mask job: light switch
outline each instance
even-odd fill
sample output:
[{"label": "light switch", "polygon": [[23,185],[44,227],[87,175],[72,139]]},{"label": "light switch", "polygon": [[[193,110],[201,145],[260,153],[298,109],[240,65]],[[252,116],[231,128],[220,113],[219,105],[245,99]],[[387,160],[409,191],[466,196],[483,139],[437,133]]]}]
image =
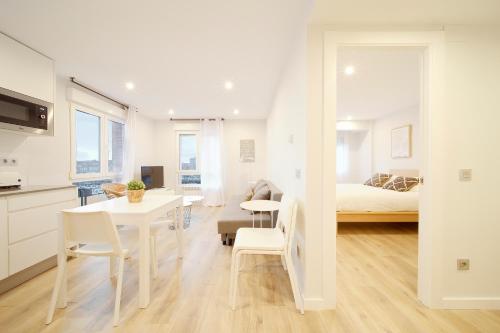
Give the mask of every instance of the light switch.
[{"label": "light switch", "polygon": [[472,179],[472,169],[460,169],[459,172],[459,181],[465,182],[466,181],[471,181]]},{"label": "light switch", "polygon": [[289,143],[292,144],[294,143],[294,135],[292,134],[290,134],[288,140]]},{"label": "light switch", "polygon": [[301,169],[296,169],[295,171],[295,175],[297,179],[300,179],[301,177]]}]

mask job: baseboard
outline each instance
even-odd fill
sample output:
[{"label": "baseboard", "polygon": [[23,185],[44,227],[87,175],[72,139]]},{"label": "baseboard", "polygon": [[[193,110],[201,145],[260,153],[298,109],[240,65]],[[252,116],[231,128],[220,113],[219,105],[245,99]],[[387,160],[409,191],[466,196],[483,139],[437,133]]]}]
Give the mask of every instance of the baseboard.
[{"label": "baseboard", "polygon": [[330,310],[334,310],[336,306],[337,305],[326,302],[324,298],[307,298],[303,297],[304,305],[304,309],[309,311]]},{"label": "baseboard", "polygon": [[0,294],[4,293],[14,288],[38,275],[56,266],[57,266],[57,256],[53,256],[40,262],[15,274],[10,276],[5,279],[0,281]]},{"label": "baseboard", "polygon": [[445,309],[500,309],[500,297],[442,297],[442,307]]}]

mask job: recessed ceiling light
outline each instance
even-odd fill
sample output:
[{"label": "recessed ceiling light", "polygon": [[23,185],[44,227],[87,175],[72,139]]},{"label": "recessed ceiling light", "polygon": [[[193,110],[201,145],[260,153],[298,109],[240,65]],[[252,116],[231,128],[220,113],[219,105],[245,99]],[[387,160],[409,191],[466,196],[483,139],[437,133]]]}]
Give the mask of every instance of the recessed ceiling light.
[{"label": "recessed ceiling light", "polygon": [[233,82],[229,81],[226,81],[224,84],[224,88],[227,90],[232,90],[234,86]]},{"label": "recessed ceiling light", "polygon": [[353,119],[352,116],[347,116],[347,120],[349,120],[349,121]]},{"label": "recessed ceiling light", "polygon": [[349,76],[354,74],[355,73],[355,69],[354,66],[347,66],[346,68],[345,66],[344,73]]},{"label": "recessed ceiling light", "polygon": [[133,90],[135,87],[134,83],[132,82],[127,82],[125,85],[128,90]]},{"label": "recessed ceiling light", "polygon": [[234,115],[238,115],[239,114],[239,110],[238,109],[234,109],[233,112]]},{"label": "recessed ceiling light", "polygon": [[174,110],[173,109],[169,109],[168,112],[169,115],[174,115]]}]

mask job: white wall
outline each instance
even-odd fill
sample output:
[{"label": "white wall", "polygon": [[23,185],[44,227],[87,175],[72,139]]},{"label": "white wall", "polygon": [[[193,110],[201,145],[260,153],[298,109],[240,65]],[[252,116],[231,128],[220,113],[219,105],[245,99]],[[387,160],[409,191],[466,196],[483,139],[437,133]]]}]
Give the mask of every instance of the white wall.
[{"label": "white wall", "polygon": [[[267,149],[266,120],[238,120],[226,119],[224,122],[224,154],[225,186],[226,198],[236,195],[245,193],[249,186],[247,182],[265,178],[267,178]],[[255,163],[246,163],[240,162],[240,141],[246,139],[255,139]]]},{"label": "white wall", "polygon": [[[442,294],[445,307],[491,307],[500,308],[500,227],[498,210],[500,178],[500,150],[498,146],[500,139],[499,125],[500,121],[499,103],[500,89],[500,28],[486,27],[481,28],[461,27],[446,28],[446,85],[445,98],[446,106],[438,127],[444,147],[442,152],[446,157],[440,168],[444,177],[442,190],[443,226],[441,237],[443,246],[442,279]],[[458,171],[462,168],[472,168],[474,177],[471,182],[458,182]],[[471,271],[456,271],[456,258],[471,258]]]},{"label": "white wall", "polygon": [[135,158],[134,179],[141,179],[141,166],[150,165],[156,165],[157,158],[156,154],[157,150],[155,136],[155,122],[153,119],[143,116],[138,112],[136,119],[135,148]]},{"label": "white wall", "polygon": [[67,79],[61,77],[57,77],[56,86],[56,97],[54,107],[54,136],[28,136],[6,131],[0,131],[0,156],[10,156],[18,159],[18,167],[0,167],[0,171],[17,170],[23,175],[24,185],[53,185],[66,184],[70,183],[69,177],[70,165],[69,104],[66,98],[66,87],[68,83]]},{"label": "white wall", "polygon": [[297,227],[296,238],[302,253],[300,259],[295,252],[294,257],[302,291],[304,290],[305,278],[305,221],[304,214],[305,196],[306,132],[306,58],[305,37],[302,33],[294,45],[290,58],[283,73],[282,79],[278,87],[272,108],[267,120],[268,150],[267,149],[268,176],[271,181],[286,194],[295,197],[298,201],[299,207],[297,219]]},{"label": "white wall", "polygon": [[[224,148],[224,161],[225,196],[229,198],[234,195],[243,194],[248,187],[248,181],[266,178],[266,144],[267,140],[266,133],[266,122],[263,120],[240,120],[226,119],[223,124]],[[165,185],[172,188],[176,188],[177,172],[177,164],[176,130],[199,130],[199,123],[175,122],[167,120],[155,121],[155,162],[159,165],[163,165],[164,169]],[[255,139],[255,148],[256,156],[255,163],[241,163],[239,157],[239,144],[241,139]]]},{"label": "white wall", "polygon": [[[420,129],[419,122],[419,108],[416,107],[406,110],[395,112],[385,117],[377,119],[373,122],[373,172],[387,172],[392,169],[411,169],[418,170],[420,166],[419,155],[419,133]],[[410,158],[391,158],[391,129],[407,125],[412,125],[412,153]]]}]

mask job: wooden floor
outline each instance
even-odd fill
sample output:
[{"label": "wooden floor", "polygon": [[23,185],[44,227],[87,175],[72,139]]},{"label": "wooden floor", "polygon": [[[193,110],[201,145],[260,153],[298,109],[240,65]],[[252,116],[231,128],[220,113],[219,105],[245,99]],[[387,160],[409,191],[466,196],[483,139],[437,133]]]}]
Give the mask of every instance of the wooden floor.
[{"label": "wooden floor", "polygon": [[[229,310],[228,301],[229,274],[231,247],[222,246],[216,231],[215,218],[221,209],[195,208],[191,227],[185,232],[186,254],[184,260],[177,260],[175,234],[167,229],[161,236],[159,278],[153,281],[151,303],[147,309],[138,309],[137,284],[137,251],[132,246],[132,258],[126,262],[120,326],[114,330],[111,324],[115,281],[108,278],[108,262],[103,258],[79,258],[69,262],[69,303],[66,309],[56,311],[54,322],[48,326],[43,325],[55,275],[55,269],[43,274],[0,297],[0,332],[181,332],[400,332],[500,332],[500,311],[444,311],[428,310],[416,301],[416,270],[417,236],[415,227],[394,225],[382,227],[342,225],[339,230],[338,243],[338,307],[336,311],[307,312],[303,317],[295,310],[290,284],[278,258],[259,257],[245,261],[244,271],[240,275],[240,290],[236,311]],[[136,230],[124,230],[120,232],[127,241],[136,236]]]}]

